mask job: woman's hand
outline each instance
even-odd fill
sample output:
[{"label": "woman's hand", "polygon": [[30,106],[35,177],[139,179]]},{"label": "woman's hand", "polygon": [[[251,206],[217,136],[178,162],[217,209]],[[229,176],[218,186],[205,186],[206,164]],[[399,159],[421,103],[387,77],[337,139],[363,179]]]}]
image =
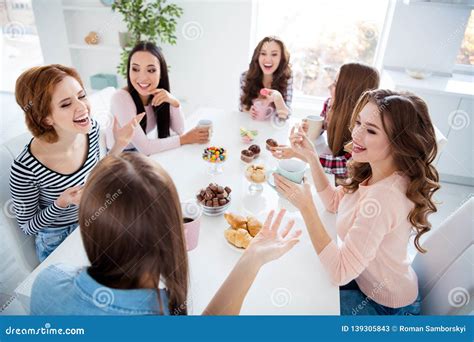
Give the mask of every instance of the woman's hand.
[{"label": "woman's hand", "polygon": [[316,150],[313,144],[309,139],[305,133],[302,127],[297,128],[292,127],[290,135],[290,143],[291,147],[296,154],[304,156],[307,158],[312,155],[318,157]]},{"label": "woman's hand", "polygon": [[113,129],[113,133],[115,141],[115,144],[122,148],[122,149],[126,147],[130,142],[134,135],[134,131],[135,129],[146,114],[145,112],[141,113],[142,114],[137,115],[132,119],[124,126],[120,127],[114,115]]},{"label": "woman's hand", "polygon": [[309,125],[307,121],[307,119],[303,119],[301,125],[302,130],[306,133],[304,134],[307,134],[309,129]]},{"label": "woman's hand", "polygon": [[66,208],[70,205],[79,205],[81,199],[83,187],[83,185],[79,185],[67,189],[62,192],[59,197],[55,200],[56,205],[62,208]]},{"label": "woman's hand", "polygon": [[170,104],[171,106],[175,107],[179,107],[180,105],[179,101],[171,94],[166,90],[164,89],[155,89],[149,93],[154,96],[151,102],[152,106],[156,107],[166,102]]},{"label": "woman's hand", "polygon": [[279,145],[279,146],[271,148],[271,152],[273,156],[274,157],[278,159],[286,159],[297,158],[301,160],[306,161],[306,158],[302,155],[296,152],[292,149],[292,147],[285,145]]},{"label": "woman's hand", "polygon": [[301,234],[301,230],[292,231],[294,224],[294,220],[290,220],[287,224],[284,229],[279,232],[280,225],[285,214],[285,209],[281,209],[276,218],[273,222],[274,212],[273,210],[269,213],[262,228],[258,234],[253,238],[244,255],[251,256],[251,260],[255,261],[261,266],[271,261],[279,258],[286,253],[299,242],[299,237]]},{"label": "woman's hand", "polygon": [[279,99],[283,99],[283,97],[281,93],[277,90],[266,88],[262,88],[260,91],[260,95],[267,99],[269,103],[274,102]]},{"label": "woman's hand", "polygon": [[181,136],[180,137],[180,141],[181,145],[190,144],[195,144],[193,143],[202,144],[207,143],[209,140],[209,128],[207,127],[196,127]]},{"label": "woman's hand", "polygon": [[313,197],[311,191],[310,185],[306,183],[302,185],[297,184],[278,174],[275,173],[273,174],[277,191],[283,195],[288,201],[301,211],[309,206],[314,206]]},{"label": "woman's hand", "polygon": [[254,105],[253,104],[250,108],[249,112],[251,116],[252,119],[255,120],[257,119],[258,115],[257,111]]}]

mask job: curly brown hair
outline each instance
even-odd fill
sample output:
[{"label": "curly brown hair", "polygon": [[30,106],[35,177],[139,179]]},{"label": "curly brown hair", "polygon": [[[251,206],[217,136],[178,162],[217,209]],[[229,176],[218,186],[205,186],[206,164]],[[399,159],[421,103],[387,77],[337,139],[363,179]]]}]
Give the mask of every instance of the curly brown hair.
[{"label": "curly brown hair", "polygon": [[[416,232],[414,242],[416,249],[422,253],[427,251],[420,246],[420,238],[432,228],[427,218],[429,214],[438,211],[432,199],[433,194],[440,188],[438,172],[432,164],[437,154],[437,146],[434,127],[431,121],[427,105],[421,98],[412,93],[406,92],[398,92],[383,90],[366,91],[357,102],[352,115],[350,127],[352,131],[359,114],[367,103],[371,102],[377,106],[380,114],[383,127],[389,138],[393,159],[397,169],[410,179],[406,195],[415,205],[407,217]],[[347,192],[354,192],[359,188],[359,184],[371,176],[372,171],[369,163],[361,163],[353,160],[348,163],[349,181],[343,185]]]},{"label": "curly brown hair", "polygon": [[282,95],[285,101],[287,100],[287,94],[288,80],[291,78],[290,55],[285,45],[281,39],[273,36],[267,36],[260,41],[254,50],[252,58],[247,71],[240,101],[242,108],[247,110],[252,106],[252,102],[254,99],[259,97],[259,92],[263,87],[263,71],[262,71],[258,61],[261,49],[266,42],[275,42],[280,46],[281,52],[281,58],[280,63],[273,75],[271,88],[279,91]]},{"label": "curly brown hair", "polygon": [[58,135],[54,128],[46,122],[46,118],[51,114],[51,106],[52,96],[56,85],[68,76],[72,77],[78,81],[82,88],[84,87],[81,79],[76,69],[57,64],[33,67],[27,70],[20,75],[16,82],[15,91],[16,101],[25,113],[25,121],[28,128],[34,137],[40,138],[49,143],[54,143],[58,141]]}]

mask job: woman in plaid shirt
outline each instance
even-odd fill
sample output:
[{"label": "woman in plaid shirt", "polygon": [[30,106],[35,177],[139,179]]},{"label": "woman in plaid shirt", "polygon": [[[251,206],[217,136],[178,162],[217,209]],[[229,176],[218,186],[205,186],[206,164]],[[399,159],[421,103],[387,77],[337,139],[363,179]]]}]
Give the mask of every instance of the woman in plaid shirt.
[{"label": "woman in plaid shirt", "polygon": [[[347,63],[342,65],[333,83],[328,87],[331,95],[324,103],[323,109],[320,116],[324,118],[323,131],[327,129],[327,134],[328,146],[332,153],[320,154],[321,165],[326,173],[334,174],[338,178],[346,179],[347,175],[347,163],[351,158],[351,153],[343,147],[351,141],[351,133],[349,129],[349,124],[352,112],[360,96],[366,91],[378,88],[379,84],[379,75],[377,70],[370,66],[359,63]],[[276,147],[273,154],[276,158],[283,159],[295,157],[287,146]],[[307,132],[307,124],[303,120],[303,129]]]},{"label": "woman in plaid shirt", "polygon": [[289,53],[284,44],[281,40],[275,37],[265,37],[259,43],[255,49],[248,70],[241,75],[240,82],[240,95],[239,110],[249,112],[254,119],[263,119],[259,114],[259,106],[266,108],[267,115],[265,118],[276,115],[281,119],[285,120],[290,116],[293,88],[293,82],[291,70],[289,62]]}]

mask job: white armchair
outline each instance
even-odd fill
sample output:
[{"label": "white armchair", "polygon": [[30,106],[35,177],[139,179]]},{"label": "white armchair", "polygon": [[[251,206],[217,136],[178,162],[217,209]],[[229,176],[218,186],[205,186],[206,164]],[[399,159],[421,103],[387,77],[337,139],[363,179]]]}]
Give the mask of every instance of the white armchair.
[{"label": "white armchair", "polygon": [[473,238],[474,234],[474,198],[471,197],[436,229],[432,233],[422,245],[429,251],[425,254],[419,254],[414,258],[413,266],[418,276],[420,291],[422,299],[422,315],[466,315],[473,311],[474,301],[472,297],[474,293],[474,273],[472,265],[474,258]]},{"label": "white armchair", "polygon": [[[2,177],[0,177],[0,204],[2,209],[0,213],[0,304],[1,307],[13,294],[14,289],[34,270],[39,263],[35,250],[34,237],[25,235],[18,226],[14,213],[9,187],[9,169],[14,159],[31,139],[31,134],[25,133],[10,140],[0,146],[0,164]],[[92,94],[88,97],[91,104],[91,115],[98,121],[101,126],[101,131],[111,122],[110,115],[110,100],[116,88],[110,87]],[[105,141],[104,134],[101,134],[100,144],[101,152],[101,156],[105,155]]]}]

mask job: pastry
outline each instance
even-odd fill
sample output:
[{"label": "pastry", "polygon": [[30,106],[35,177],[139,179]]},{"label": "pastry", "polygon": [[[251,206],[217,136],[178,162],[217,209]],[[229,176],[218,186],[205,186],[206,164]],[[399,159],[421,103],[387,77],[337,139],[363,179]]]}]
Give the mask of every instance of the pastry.
[{"label": "pastry", "polygon": [[278,143],[273,139],[267,139],[266,142],[266,149],[270,151],[272,151],[273,148],[278,146]]},{"label": "pastry", "polygon": [[258,145],[252,144],[254,145],[249,146],[248,150],[252,152],[254,155],[254,159],[258,158],[259,155],[261,150],[260,151],[260,147]]},{"label": "pastry", "polygon": [[246,228],[247,226],[247,220],[245,217],[238,215],[230,213],[226,213],[225,212],[224,217],[229,224],[230,224],[232,228],[236,229],[241,228]]},{"label": "pastry", "polygon": [[261,165],[251,165],[247,168],[246,173],[246,177],[250,182],[257,183],[261,183],[265,182],[266,178],[265,166]]},{"label": "pastry", "polygon": [[256,236],[258,234],[262,227],[262,223],[255,218],[250,216],[247,219],[247,229],[252,237]]},{"label": "pastry", "polygon": [[242,127],[240,129],[240,134],[244,143],[251,143],[258,134],[258,131],[256,130],[248,130]]},{"label": "pastry", "polygon": [[228,241],[230,243],[237,247],[242,248],[247,248],[253,237],[254,237],[259,233],[263,226],[261,222],[254,217],[250,216],[246,218],[235,214],[227,213],[223,215],[227,221],[231,226],[226,230],[224,232],[225,237]]},{"label": "pastry", "polygon": [[251,235],[249,233],[246,229],[240,228],[236,230],[231,228],[228,228],[224,233],[225,236],[228,241],[235,246],[239,248],[247,248],[250,243],[252,239]]},{"label": "pastry", "polygon": [[242,150],[241,153],[241,160],[247,163],[251,162],[254,158],[254,153],[252,151],[248,150]]},{"label": "pastry", "polygon": [[353,145],[352,141],[348,142],[345,146],[344,144],[344,151],[350,153],[352,153]]}]

